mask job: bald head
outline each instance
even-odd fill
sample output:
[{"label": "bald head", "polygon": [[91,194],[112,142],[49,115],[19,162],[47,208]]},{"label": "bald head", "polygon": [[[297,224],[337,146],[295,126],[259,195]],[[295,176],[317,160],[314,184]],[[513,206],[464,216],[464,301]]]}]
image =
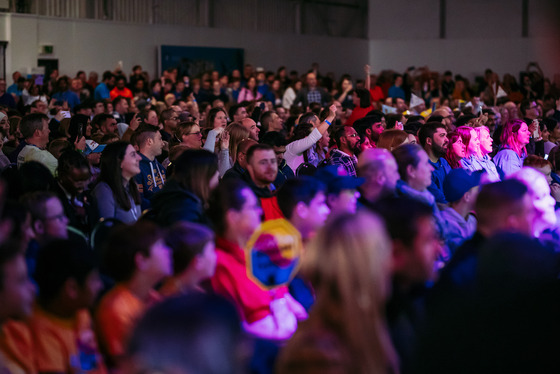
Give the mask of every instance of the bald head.
[{"label": "bald head", "polygon": [[250,134],[250,138],[258,142],[259,138],[258,135],[260,131],[260,130],[257,126],[255,121],[253,119],[249,118],[245,118],[240,121],[242,126],[249,130]]},{"label": "bald head", "polygon": [[365,182],[360,189],[363,195],[368,201],[373,202],[388,192],[394,191],[397,183],[400,178],[398,171],[398,167],[394,157],[387,149],[377,148],[366,150],[360,154],[358,164],[358,176],[365,178]]}]

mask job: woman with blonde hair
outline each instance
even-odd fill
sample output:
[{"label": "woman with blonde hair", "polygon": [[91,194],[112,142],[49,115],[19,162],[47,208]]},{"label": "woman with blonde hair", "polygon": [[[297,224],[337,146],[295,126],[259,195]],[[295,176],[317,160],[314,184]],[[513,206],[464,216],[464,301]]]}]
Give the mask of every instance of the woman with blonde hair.
[{"label": "woman with blonde hair", "polygon": [[233,165],[235,163],[237,156],[237,151],[240,143],[244,140],[250,138],[250,133],[248,129],[241,125],[237,123],[232,123],[226,127],[226,131],[229,135],[230,140],[229,143],[229,151],[230,165]]},{"label": "woman with blonde hair", "polygon": [[403,144],[409,143],[409,134],[402,130],[394,129],[389,129],[384,131],[380,134],[379,139],[377,143],[377,148],[384,148],[390,151]]},{"label": "woman with blonde hair", "polygon": [[306,250],[302,265],[302,273],[313,285],[316,296],[316,301],[308,320],[302,323],[297,332],[280,354],[277,366],[277,374],[317,373],[324,371],[331,373],[398,373],[397,357],[389,335],[385,320],[384,309],[390,289],[390,269],[391,247],[384,225],[378,217],[365,211],[357,214],[345,214],[336,217],[325,226]]}]

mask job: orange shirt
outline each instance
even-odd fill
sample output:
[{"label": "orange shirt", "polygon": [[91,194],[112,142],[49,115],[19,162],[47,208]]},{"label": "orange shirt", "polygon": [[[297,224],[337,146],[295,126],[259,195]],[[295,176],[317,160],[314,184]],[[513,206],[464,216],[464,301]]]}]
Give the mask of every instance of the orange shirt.
[{"label": "orange shirt", "polygon": [[92,321],[89,312],[84,309],[77,312],[74,318],[66,319],[60,318],[49,313],[37,306],[29,322],[33,336],[38,372],[45,372],[103,374],[107,373],[102,357],[99,352],[98,345],[92,327]]},{"label": "orange shirt", "polygon": [[118,284],[102,298],[97,310],[96,315],[97,328],[99,332],[99,338],[106,352],[114,358],[123,355],[127,340],[135,324],[147,308],[162,298],[154,290],[150,295],[150,300],[146,303],[133,294],[124,284]]},{"label": "orange shirt", "polygon": [[37,371],[35,365],[33,351],[33,344],[31,332],[25,323],[17,321],[10,320],[1,325],[0,336],[0,369],[7,369],[12,374],[35,374]]}]

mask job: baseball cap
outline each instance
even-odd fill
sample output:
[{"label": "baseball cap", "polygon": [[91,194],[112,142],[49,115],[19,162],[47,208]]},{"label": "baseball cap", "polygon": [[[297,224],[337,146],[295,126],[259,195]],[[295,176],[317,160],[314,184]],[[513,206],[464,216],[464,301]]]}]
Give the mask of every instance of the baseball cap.
[{"label": "baseball cap", "polygon": [[92,140],[86,140],[86,148],[84,152],[85,155],[88,155],[92,153],[101,153],[104,149],[106,145],[105,144],[101,145]]},{"label": "baseball cap", "polygon": [[474,187],[479,185],[481,177],[484,172],[482,171],[476,171],[471,173],[461,168],[457,168],[452,170],[445,178],[443,185],[443,191],[446,199],[450,202],[455,202],[461,199],[465,193]]},{"label": "baseball cap", "polygon": [[365,178],[360,178],[348,176],[344,169],[335,165],[330,165],[318,169],[314,176],[322,182],[327,186],[328,193],[338,193],[343,190],[348,189],[355,189],[361,185],[365,182]]}]

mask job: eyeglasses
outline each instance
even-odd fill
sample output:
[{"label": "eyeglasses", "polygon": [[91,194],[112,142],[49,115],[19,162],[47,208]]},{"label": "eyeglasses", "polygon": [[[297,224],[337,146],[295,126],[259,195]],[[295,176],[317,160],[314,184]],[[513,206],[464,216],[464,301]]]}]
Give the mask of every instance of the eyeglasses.
[{"label": "eyeglasses", "polygon": [[188,136],[189,135],[196,135],[198,136],[203,134],[199,131],[197,132],[192,133],[184,134]]},{"label": "eyeglasses", "polygon": [[346,135],[348,137],[356,137],[359,135],[356,133],[352,133],[354,134]]}]

